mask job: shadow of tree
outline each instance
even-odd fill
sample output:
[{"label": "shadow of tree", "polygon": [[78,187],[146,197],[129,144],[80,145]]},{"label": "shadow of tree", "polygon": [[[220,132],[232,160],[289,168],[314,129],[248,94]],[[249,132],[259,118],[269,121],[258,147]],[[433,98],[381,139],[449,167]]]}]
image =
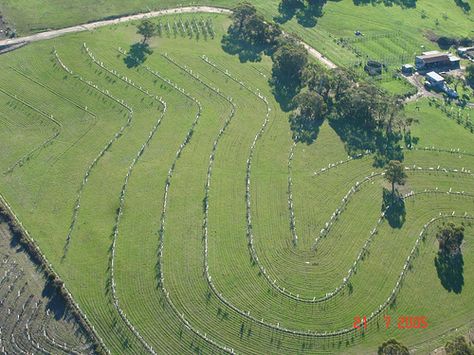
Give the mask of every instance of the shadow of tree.
[{"label": "shadow of tree", "polygon": [[231,55],[238,55],[239,59],[241,63],[250,62],[259,62],[262,58],[262,54],[266,48],[261,46],[250,45],[244,41],[235,38],[231,35],[227,34],[223,36],[221,43],[222,48],[225,52]]},{"label": "shadow of tree", "polygon": [[450,255],[441,251],[439,251],[437,256],[435,257],[434,262],[437,272],[439,278],[443,287],[450,292],[452,291],[457,294],[461,293],[464,284],[463,269],[464,262],[463,257],[461,253],[454,255]]},{"label": "shadow of tree", "polygon": [[356,6],[372,4],[373,5],[382,3],[386,6],[390,7],[394,5],[398,5],[402,7],[403,8],[416,8],[416,4],[417,0],[382,0],[384,1],[378,0],[353,0],[353,2]]},{"label": "shadow of tree", "polygon": [[279,104],[282,111],[287,112],[291,111],[294,108],[293,99],[300,89],[299,86],[288,85],[284,85],[280,83],[272,83],[272,91],[275,99]]},{"label": "shadow of tree", "polygon": [[323,8],[327,1],[328,0],[311,0],[306,2],[302,0],[282,0],[279,5],[278,12],[279,10],[279,16],[274,17],[274,21],[278,23],[283,24],[289,21],[294,18],[296,18],[299,24],[305,27],[314,27],[317,23],[317,19],[322,16],[323,12]]},{"label": "shadow of tree", "polygon": [[461,0],[455,0],[456,5],[463,9],[463,11],[468,12],[471,10],[471,6],[470,5],[467,1]]},{"label": "shadow of tree", "polygon": [[148,55],[152,54],[153,52],[147,43],[140,42],[131,45],[128,55],[124,58],[124,62],[128,68],[133,68],[138,66],[144,63]]},{"label": "shadow of tree", "polygon": [[387,136],[381,130],[369,129],[347,119],[342,119],[332,119],[329,121],[331,126],[345,144],[345,148],[349,155],[355,155],[363,152],[369,150],[375,153],[374,162],[374,167],[383,167],[388,161],[393,160],[404,161],[404,156],[403,151],[399,143],[403,139],[402,134],[394,133]]},{"label": "shadow of tree", "polygon": [[303,120],[299,117],[295,115],[290,115],[289,121],[292,134],[294,142],[300,142],[308,144],[312,144],[317,138],[320,130],[320,128],[324,121],[324,119],[316,120]]},{"label": "shadow of tree", "polygon": [[391,227],[399,229],[402,227],[405,222],[406,218],[406,211],[405,204],[404,200],[398,191],[395,191],[395,195],[393,196],[390,190],[383,188],[383,196],[382,211],[385,211],[385,218],[388,222]]},{"label": "shadow of tree", "polygon": [[50,310],[54,314],[54,318],[57,320],[62,319],[66,314],[66,305],[63,297],[59,293],[56,286],[51,283],[52,282],[46,281],[42,292],[42,296],[48,299],[46,304],[46,308]]}]

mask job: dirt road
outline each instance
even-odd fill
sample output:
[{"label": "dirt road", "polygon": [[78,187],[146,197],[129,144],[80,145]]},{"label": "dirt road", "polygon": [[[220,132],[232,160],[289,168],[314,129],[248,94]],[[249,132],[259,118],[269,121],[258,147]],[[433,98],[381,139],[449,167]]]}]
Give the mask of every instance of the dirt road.
[{"label": "dirt road", "polygon": [[[95,28],[132,21],[173,14],[194,13],[207,13],[232,14],[231,10],[223,8],[206,6],[191,6],[187,7],[182,7],[150,12],[127,16],[120,17],[115,19],[99,21],[60,29],[47,31],[28,36],[15,38],[12,39],[0,40],[0,46],[12,45],[27,42],[31,42],[45,40],[57,37],[66,34],[94,30]],[[301,40],[300,42],[308,51],[308,53],[330,69],[336,68],[337,66],[319,52]]]}]

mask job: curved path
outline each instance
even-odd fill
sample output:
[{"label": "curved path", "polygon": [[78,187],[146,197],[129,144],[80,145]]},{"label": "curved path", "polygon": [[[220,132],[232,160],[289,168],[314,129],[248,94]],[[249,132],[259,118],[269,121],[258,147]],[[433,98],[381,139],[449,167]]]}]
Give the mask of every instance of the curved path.
[{"label": "curved path", "polygon": [[[0,46],[7,46],[50,39],[64,35],[64,34],[80,32],[93,30],[100,27],[116,24],[166,15],[189,13],[207,13],[228,14],[232,14],[231,10],[226,8],[205,6],[190,6],[188,7],[181,7],[138,14],[120,17],[115,19],[99,21],[64,28],[60,29],[47,31],[27,36],[10,39],[0,40]],[[307,50],[310,56],[312,56],[330,69],[338,68],[337,66],[318,51],[303,41],[299,41]]]}]

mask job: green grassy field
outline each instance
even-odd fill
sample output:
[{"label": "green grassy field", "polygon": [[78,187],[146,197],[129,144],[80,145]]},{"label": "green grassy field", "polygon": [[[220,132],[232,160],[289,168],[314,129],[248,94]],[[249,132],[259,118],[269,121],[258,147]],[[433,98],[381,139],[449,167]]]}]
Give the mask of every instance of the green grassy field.
[{"label": "green grassy field", "polygon": [[[403,9],[398,6],[368,5],[355,6],[351,0],[345,0],[336,2],[329,2],[325,5],[322,18],[318,18],[315,27],[302,27],[294,18],[282,25],[285,30],[300,37],[338,65],[351,68],[364,75],[362,68],[366,60],[375,60],[385,63],[389,72],[383,76],[381,86],[394,94],[406,95],[411,92],[411,88],[396,82],[391,75],[405,63],[413,63],[414,55],[430,49],[439,49],[436,43],[429,42],[427,33],[459,37],[472,37],[471,27],[474,20],[472,13],[465,13],[451,1],[439,0],[432,1],[418,0],[416,8]],[[115,16],[173,7],[191,5],[173,0],[161,1],[159,5],[154,2],[145,0],[102,2],[81,1],[74,4],[62,4],[48,0],[36,0],[27,2],[6,0],[0,4],[0,11],[20,35],[73,25]],[[278,0],[251,2],[268,18],[278,17]],[[228,7],[232,7],[238,4],[238,0],[220,0],[218,1],[199,1],[192,4]],[[356,30],[363,32],[363,37],[353,36]],[[467,1],[473,7],[472,0]]]},{"label": "green grassy field", "polygon": [[[230,21],[225,16],[202,16],[213,20],[216,39],[160,37],[152,39],[153,53],[139,69],[126,69],[119,47],[126,50],[137,38],[133,22],[35,43],[0,57],[0,133],[0,190],[60,275],[112,353],[219,353],[231,351],[248,354],[293,353],[374,352],[381,342],[393,336],[422,353],[444,344],[454,328],[462,329],[473,323],[474,231],[465,219],[464,284],[461,293],[448,292],[440,284],[433,261],[436,252],[435,227],[440,221],[454,219],[460,223],[465,212],[474,217],[474,200],[469,194],[447,194],[456,191],[474,192],[474,176],[462,171],[474,167],[473,134],[425,102],[410,104],[408,111],[420,121],[413,127],[413,135],[419,137],[419,147],[434,146],[445,151],[412,150],[405,152],[409,178],[403,192],[439,191],[406,198],[406,220],[401,228],[393,228],[381,217],[383,181],[369,156],[332,166],[348,159],[343,143],[328,124],[323,125],[314,145],[292,144],[287,114],[279,110],[264,76],[271,70],[271,61],[265,57],[260,63],[242,63],[222,51],[219,41]],[[429,328],[422,330],[385,329],[383,314],[428,316]],[[446,216],[430,224],[399,290],[393,290],[424,225],[441,213]],[[372,318],[364,335],[351,329],[355,316],[374,314],[383,305],[380,316]],[[317,238],[353,186],[355,190],[324,238]],[[387,297],[396,302],[385,308]],[[292,231],[291,212],[297,229]],[[466,153],[450,153],[454,147]],[[289,189],[294,203],[289,204]],[[299,241],[293,244],[294,231]],[[359,257],[364,248],[369,252]]]}]

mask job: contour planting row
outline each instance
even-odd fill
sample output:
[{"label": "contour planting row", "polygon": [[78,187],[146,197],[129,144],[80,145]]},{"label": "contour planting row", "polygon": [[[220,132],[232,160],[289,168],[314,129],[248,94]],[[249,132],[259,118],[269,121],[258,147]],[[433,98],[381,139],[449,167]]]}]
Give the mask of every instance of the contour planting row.
[{"label": "contour planting row", "polygon": [[[352,266],[349,270],[347,276],[343,279],[343,283],[333,291],[328,293],[324,297],[317,299],[313,298],[313,301],[319,302],[326,301],[336,295],[348,284],[351,277],[356,271],[359,263],[366,256],[373,238],[378,233],[378,229],[385,218],[385,215],[390,206],[389,204],[381,214],[377,222],[377,224],[371,232],[369,237],[362,248]],[[440,171],[446,173],[460,173],[469,174],[469,176],[474,176],[474,175],[463,168],[462,170],[454,169],[438,168],[436,171]],[[406,167],[405,169],[411,172],[431,172],[435,170],[434,168],[424,169],[420,167],[410,168]],[[332,215],[330,222],[326,222],[326,227],[330,223],[331,226],[337,218],[345,209],[341,208],[338,213]],[[372,175],[365,177],[362,181],[362,183],[369,181],[375,177],[382,176],[385,174],[381,173],[376,174],[372,173]],[[359,190],[354,190],[362,185],[358,181],[351,189],[348,193],[354,193]],[[447,193],[450,194],[455,194],[471,196],[463,191],[459,192],[453,192],[451,188]],[[439,189],[437,189],[432,191],[427,189],[417,194],[430,193],[437,193]],[[412,191],[404,197],[410,197],[416,194]],[[304,300],[300,298],[300,301]]]},{"label": "contour planting row", "polygon": [[359,159],[365,156],[372,154],[371,150],[367,150],[363,153],[359,153],[354,156],[350,156],[345,160],[341,160],[337,162],[333,163],[329,163],[327,167],[322,168],[319,170],[314,172],[315,176],[319,175],[328,171],[344,164],[346,164],[354,160],[355,159]]},{"label": "contour planting row", "polygon": [[[177,162],[182,152],[191,139],[193,135],[196,126],[202,113],[202,105],[197,99],[189,94],[182,88],[149,67],[145,66],[146,70],[153,75],[166,83],[176,90],[196,103],[198,107],[198,111],[192,124],[183,142],[179,147],[168,173],[165,183],[165,187],[159,234],[160,239],[158,251],[159,285],[167,301],[174,313],[180,320],[184,326],[202,339],[214,346],[226,352],[232,353],[234,351],[227,347],[221,345],[208,337],[197,329],[192,326],[189,321],[185,318],[184,313],[180,312],[174,304],[164,284],[163,263],[163,256],[164,236],[166,215],[168,200],[168,194],[171,181]],[[126,57],[127,53],[123,49],[119,47],[117,51]],[[172,62],[172,58],[166,58],[171,62]]]},{"label": "contour planting row", "polygon": [[[249,237],[249,239],[253,245],[253,237],[251,227],[250,200],[250,181],[251,163],[256,144],[263,133],[269,121],[270,107],[269,109],[268,101],[259,92],[255,92],[243,83],[231,75],[228,70],[221,69],[215,64],[210,61],[207,57],[203,56],[202,59],[207,63],[220,71],[259,98],[266,104],[267,112],[265,119],[260,129],[256,135],[251,145],[249,157],[247,161],[246,182],[247,212],[247,222]],[[286,333],[295,335],[299,335],[321,337],[332,335],[333,334],[298,331],[287,329],[280,326],[278,322],[276,325],[266,322],[262,319],[258,319],[250,315],[250,311],[245,312],[236,307],[224,298],[216,289],[208,272],[207,257],[207,245],[206,243],[205,254],[205,265],[208,282],[215,295],[225,304],[242,316],[266,327]],[[254,254],[252,253],[253,258],[259,266],[269,282],[273,285],[274,284],[271,280],[263,267],[259,262],[254,248],[253,247]],[[205,211],[207,211],[208,206],[206,197]],[[220,90],[216,89],[216,93],[220,94]],[[205,237],[207,236],[205,228]],[[204,225],[207,226],[206,220]],[[208,241],[206,237],[204,241]],[[207,176],[210,180],[210,175]]]},{"label": "contour planting row", "polygon": [[422,148],[417,148],[417,147],[409,149],[409,150],[422,151],[430,151],[446,153],[464,155],[470,156],[474,156],[474,153],[470,152],[466,152],[465,150],[460,151],[462,150],[459,148],[452,148],[450,149],[440,148],[433,146],[426,146]]},{"label": "contour planting row", "polygon": [[[171,63],[179,68],[210,90],[228,102],[232,108],[223,125],[213,143],[213,147],[209,159],[208,167],[205,186],[204,209],[203,227],[204,241],[204,268],[207,281],[211,289],[222,302],[229,304],[217,291],[208,270],[208,219],[209,197],[209,192],[213,165],[219,141],[230,123],[236,112],[236,105],[232,102],[232,98],[228,97],[221,93],[219,89],[214,87],[200,79],[198,75],[194,73],[188,68],[179,64],[165,53],[163,56]],[[164,225],[165,218],[165,214],[162,214],[162,227],[160,230],[160,244],[159,251],[160,273],[160,283],[166,296],[171,303],[173,309],[179,314],[179,312],[169,298],[169,294],[164,285],[164,277],[162,269]],[[181,314],[181,318],[189,328],[209,342],[218,347],[222,350],[229,353],[234,353],[233,349],[218,344],[213,340],[209,338],[206,334],[202,335],[197,329],[194,329],[184,317],[184,314]],[[168,179],[165,188],[163,210],[165,213],[170,183]]]},{"label": "contour planting row", "polygon": [[110,94],[108,90],[99,88],[99,87],[90,81],[86,80],[79,75],[74,74],[73,71],[64,64],[55,48],[54,50],[54,54],[57,61],[66,72],[101,94],[124,108],[128,111],[127,120],[125,124],[121,127],[107,143],[94,159],[85,171],[82,181],[77,193],[73,213],[66,240],[66,251],[70,243],[76,222],[77,222],[82,194],[94,167],[98,164],[99,161],[112,146],[114,142],[120,139],[126,129],[131,125],[133,118],[133,110],[123,99],[119,99]]},{"label": "contour planting row", "polygon": [[[11,69],[28,80],[40,86],[58,97],[63,100],[69,103],[73,106],[84,112],[92,117],[93,123],[89,127],[76,141],[77,142],[89,133],[92,129],[97,123],[97,115],[89,110],[87,106],[83,106],[79,103],[66,96],[45,84],[14,67],[10,66],[10,70]],[[67,149],[57,157],[53,160],[55,161],[59,160],[71,147]]]},{"label": "contour planting row", "polygon": [[54,134],[38,146],[23,156],[11,165],[4,173],[5,174],[11,173],[18,166],[22,166],[25,162],[29,160],[34,153],[50,144],[60,135],[62,128],[62,124],[53,117],[53,115],[47,113],[35,107],[24,100],[19,98],[16,94],[14,95],[7,92],[0,88],[0,92],[28,107],[40,115],[44,117],[50,121],[55,125]]},{"label": "contour planting row", "polygon": [[79,354],[79,352],[75,350],[70,346],[69,346],[64,342],[60,342],[56,340],[47,332],[46,326],[46,322],[42,322],[42,326],[43,334],[44,337],[50,345],[57,347],[61,349],[65,352],[69,354]]},{"label": "contour planting row", "polygon": [[83,106],[70,98],[57,91],[45,84],[34,78],[30,76],[18,69],[14,67],[10,66],[9,68],[30,81],[31,81],[57,96],[62,99],[68,102],[79,109],[83,111],[87,114],[91,116],[95,119],[97,118],[97,115],[93,112],[89,110],[87,106]]},{"label": "contour planting row", "polygon": [[[16,314],[16,317],[14,317],[13,324],[10,335],[11,339],[11,344],[16,348],[23,354],[27,354],[27,351],[26,351],[21,347],[17,343],[14,336],[16,333],[17,328],[19,328],[20,324],[23,319],[24,313],[27,308],[33,297],[31,294],[23,305],[19,313]],[[21,333],[20,332],[20,336],[19,339],[21,337]]]},{"label": "contour planting row", "polygon": [[293,238],[293,242],[295,246],[298,238],[296,230],[296,220],[294,210],[292,186],[293,188],[292,175],[292,163],[294,155],[294,151],[296,147],[296,141],[291,146],[288,158],[288,196],[288,205],[290,216],[290,230]]},{"label": "contour planting row", "polygon": [[151,345],[150,346],[129,320],[123,310],[121,309],[119,299],[116,292],[115,269],[115,263],[116,245],[119,232],[120,223],[123,212],[128,183],[134,168],[150,143],[157,131],[167,110],[167,104],[161,97],[159,98],[150,94],[148,90],[146,90],[129,79],[104,65],[102,61],[98,61],[89,49],[84,42],[83,47],[94,63],[113,75],[122,80],[132,87],[136,89],[155,100],[157,100],[163,107],[163,111],[152,128],[146,140],[142,145],[129,167],[120,193],[119,206],[116,216],[116,220],[113,229],[113,240],[112,244],[110,265],[112,297],[114,305],[120,316],[127,326],[139,340],[144,347],[152,354],[156,354],[156,352]]},{"label": "contour planting row", "polygon": [[[356,269],[357,264],[365,255],[368,249],[369,244],[371,239],[376,233],[376,227],[372,232],[371,236],[364,246],[357,259],[355,263],[351,269],[349,273],[349,278]],[[237,308],[230,304],[224,299],[223,299],[221,294],[217,293],[217,295],[221,300],[232,308],[237,311],[242,315],[246,316],[251,319],[265,325],[273,325],[258,320],[253,317],[250,317],[249,312],[245,313],[237,309]],[[227,70],[225,71],[219,70],[237,82],[242,85],[243,83],[238,81],[231,76]],[[206,57],[201,57],[204,61],[216,68],[219,69],[216,65],[210,62]],[[345,285],[348,281],[348,278],[345,278],[342,286],[338,289],[336,293],[340,291]],[[384,214],[378,219],[378,226],[383,220]],[[276,329],[282,329],[277,325]],[[373,172],[371,176],[375,175]],[[215,293],[218,291],[214,289]],[[333,293],[330,297],[334,296]],[[299,331],[294,334],[300,333]],[[212,283],[210,283],[212,289]],[[255,138],[258,139],[258,136]],[[356,186],[358,186],[358,182]],[[206,269],[207,272],[207,266]]]}]

